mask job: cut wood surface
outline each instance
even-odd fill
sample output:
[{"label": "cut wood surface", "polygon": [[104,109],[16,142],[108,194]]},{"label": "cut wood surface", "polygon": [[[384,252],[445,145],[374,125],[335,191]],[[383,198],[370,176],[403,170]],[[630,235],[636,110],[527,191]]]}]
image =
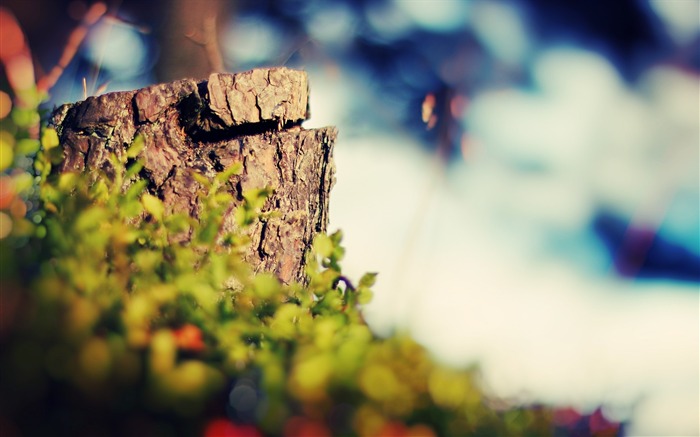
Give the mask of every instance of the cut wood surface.
[{"label": "cut wood surface", "polygon": [[[254,70],[237,74],[213,74],[206,80],[186,79],[132,91],[110,93],[62,106],[54,111],[51,122],[56,127],[63,146],[64,159],[59,171],[87,172],[97,177],[114,174],[109,158],[112,153],[121,158],[137,136],[143,137],[145,146],[138,156],[145,164],[138,177],[148,179],[148,191],[162,199],[168,212],[186,212],[197,219],[200,215],[199,184],[191,174],[195,172],[211,177],[238,161],[243,165],[242,173],[231,177],[226,187],[235,197],[231,210],[243,202],[243,193],[249,189],[270,187],[274,190],[261,212],[277,211],[253,226],[250,234],[253,242],[245,257],[255,269],[274,273],[284,282],[303,281],[304,254],[316,233],[327,231],[329,193],[334,180],[333,149],[337,131],[334,127],[306,130],[300,125],[308,116],[308,84],[306,72],[284,68]],[[235,225],[232,212],[224,220],[224,231],[232,230]]]}]

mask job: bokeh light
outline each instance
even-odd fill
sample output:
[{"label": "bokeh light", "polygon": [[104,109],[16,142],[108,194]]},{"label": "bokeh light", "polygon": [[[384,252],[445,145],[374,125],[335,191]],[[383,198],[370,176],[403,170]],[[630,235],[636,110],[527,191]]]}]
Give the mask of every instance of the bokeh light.
[{"label": "bokeh light", "polygon": [[148,64],[146,60],[148,52],[139,32],[135,27],[115,20],[105,20],[92,29],[85,48],[85,55],[89,61],[103,69],[108,70],[111,75],[119,77],[134,77],[143,71]]}]

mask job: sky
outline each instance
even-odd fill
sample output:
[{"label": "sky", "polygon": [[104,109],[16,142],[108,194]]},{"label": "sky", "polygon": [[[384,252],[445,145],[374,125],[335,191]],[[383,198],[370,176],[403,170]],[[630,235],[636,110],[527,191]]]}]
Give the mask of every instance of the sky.
[{"label": "sky", "polygon": [[[379,271],[375,300],[367,309],[368,322],[380,332],[409,331],[438,357],[457,366],[478,363],[486,388],[505,398],[573,405],[588,413],[601,404],[612,418],[629,421],[628,436],[699,435],[700,305],[697,282],[619,277],[602,243],[591,236],[590,224],[601,204],[640,224],[667,227],[669,236],[698,247],[698,99],[700,88],[697,74],[669,65],[654,65],[631,87],[603,55],[576,46],[562,45],[540,51],[529,68],[541,87],[535,92],[515,86],[483,91],[474,96],[464,120],[471,132],[469,155],[447,170],[412,136],[386,132],[343,135],[354,128],[342,124],[335,156],[339,174],[331,199],[331,229],[343,229],[347,250],[346,266],[355,277],[367,270]],[[328,77],[321,71],[311,75],[313,117],[306,125],[319,126],[349,119],[338,105],[351,95],[371,101],[361,81],[348,77]],[[544,164],[545,172],[522,172],[512,169],[511,157]],[[694,25],[681,23],[674,33],[686,38],[698,30],[699,17]],[[494,44],[494,52],[509,59],[518,59],[517,50]],[[432,21],[415,11],[416,19]]]}]

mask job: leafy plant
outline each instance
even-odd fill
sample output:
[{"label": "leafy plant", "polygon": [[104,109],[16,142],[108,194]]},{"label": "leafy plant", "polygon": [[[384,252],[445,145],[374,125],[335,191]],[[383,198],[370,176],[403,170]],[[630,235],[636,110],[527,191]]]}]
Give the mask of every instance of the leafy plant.
[{"label": "leafy plant", "polygon": [[[342,233],[317,236],[307,260],[308,284],[283,285],[270,273],[253,274],[240,255],[248,243],[245,230],[259,219],[259,209],[269,192],[265,187],[245,193],[245,203],[236,213],[238,230],[226,235],[220,222],[232,199],[221,187],[241,167],[236,164],[212,179],[196,175],[201,187],[202,214],[198,222],[185,215],[167,214],[160,199],[146,191],[145,183],[137,177],[142,163],[126,161],[137,156],[140,144],[137,140],[122,161],[112,156],[113,174],[90,179],[85,175],[51,171],[62,160],[57,132],[45,127],[38,142],[30,132],[39,119],[36,98],[33,107],[18,107],[1,120],[0,245],[2,305],[0,309],[0,429],[11,435],[54,435],[355,436],[545,436],[562,430],[555,425],[553,411],[539,406],[516,407],[488,398],[477,384],[474,371],[452,369],[435,362],[422,346],[405,336],[378,339],[363,321],[361,307],[371,299],[375,274],[366,274],[354,283],[342,274]],[[589,435],[615,435],[619,428],[612,424]],[[182,232],[193,232],[189,243],[174,243]]]}]

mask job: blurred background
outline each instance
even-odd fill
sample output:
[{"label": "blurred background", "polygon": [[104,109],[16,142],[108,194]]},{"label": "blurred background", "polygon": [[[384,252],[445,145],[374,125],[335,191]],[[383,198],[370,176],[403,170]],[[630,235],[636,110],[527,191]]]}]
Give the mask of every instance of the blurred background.
[{"label": "blurred background", "polygon": [[340,133],[335,152],[338,179],[331,198],[331,230],[343,229],[347,251],[345,270],[354,279],[367,270],[380,272],[374,301],[366,309],[367,320],[377,333],[409,332],[441,359],[458,366],[479,365],[487,391],[515,401],[570,405],[586,415],[601,404],[607,417],[628,422],[627,435],[700,435],[700,384],[700,0],[557,1],[551,0],[394,1],[390,0],[333,1],[121,0],[102,5],[79,0],[2,0],[25,30],[39,77],[58,65],[63,69],[46,108],[109,91],[126,90],[183,77],[205,77],[212,71],[237,72],[260,66],[284,65],[309,71],[312,116],[304,127],[339,126]]}]

